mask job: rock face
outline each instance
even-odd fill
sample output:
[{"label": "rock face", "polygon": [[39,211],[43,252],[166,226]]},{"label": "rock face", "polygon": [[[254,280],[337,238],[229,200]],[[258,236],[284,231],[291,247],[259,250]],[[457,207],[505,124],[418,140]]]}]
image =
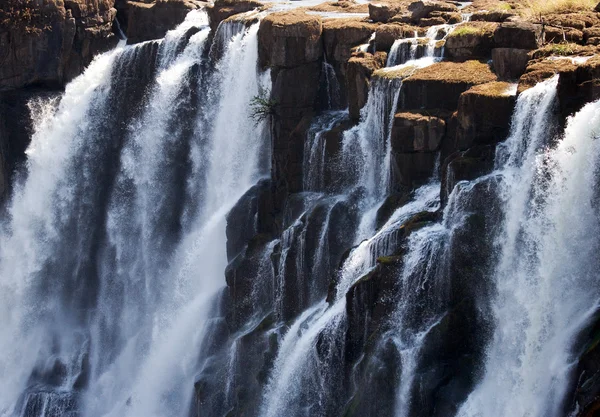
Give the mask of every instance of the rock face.
[{"label": "rock face", "polygon": [[460,25],[447,37],[445,47],[449,57],[457,60],[466,59],[471,59],[475,57],[485,57],[489,56],[494,45],[494,34],[497,24],[493,23],[472,22]]},{"label": "rock face", "polygon": [[254,9],[264,7],[264,4],[256,0],[217,0],[211,5],[205,6],[209,17],[211,28],[213,31],[217,28],[219,23],[227,18],[237,14],[247,12]]},{"label": "rock face", "polygon": [[530,50],[538,48],[542,42],[542,26],[524,22],[508,22],[501,24],[494,34],[494,40],[497,47],[506,48],[526,49]]},{"label": "rock face", "polygon": [[96,54],[104,51],[115,45],[117,39],[112,32],[112,26],[116,13],[113,0],[69,0],[64,2],[60,0],[45,0],[38,2],[27,0],[8,0],[0,6],[0,49],[3,55],[0,66],[0,89],[18,88],[30,85],[62,86],[80,73]]},{"label": "rock face", "polygon": [[348,96],[349,112],[351,118],[357,121],[360,117],[360,109],[367,103],[370,82],[369,81],[373,72],[385,66],[387,54],[383,52],[376,52],[375,54],[363,53],[351,58],[346,65],[346,83]]},{"label": "rock face", "polygon": [[529,50],[525,49],[509,48],[496,48],[492,50],[492,58],[494,70],[499,78],[507,80],[516,80],[525,72],[529,59]]},{"label": "rock face", "polygon": [[392,170],[392,176],[394,184],[411,188],[428,179],[433,173],[436,157],[436,153],[439,149],[446,132],[446,124],[444,119],[424,113],[412,112],[403,112],[395,115],[391,134]]},{"label": "rock face", "polygon": [[460,95],[457,115],[458,125],[456,141],[452,149],[465,150],[475,145],[486,145],[498,143],[506,139],[509,132],[510,123],[516,100],[516,86],[502,82],[493,82],[476,86],[466,91]]},{"label": "rock face", "polygon": [[164,37],[167,31],[175,27],[182,22],[190,11],[198,8],[206,3],[195,0],[157,0],[152,3],[147,3],[139,1],[133,1],[127,0],[123,6],[119,7],[120,13],[120,17],[124,22],[125,33],[128,39],[128,43],[137,43],[148,40],[157,39]]},{"label": "rock face", "polygon": [[420,70],[404,81],[400,96],[400,107],[406,109],[434,109],[455,110],[458,105],[458,100],[461,94],[475,85],[482,84],[496,80],[496,76],[492,73],[487,64],[476,61],[468,61],[463,63],[442,62]]},{"label": "rock face", "polygon": [[[324,51],[327,62],[332,65],[338,78],[338,82],[341,86],[346,84],[346,64],[352,55],[352,51],[355,46],[367,43],[377,28],[376,24],[366,22],[360,18],[334,18],[323,21],[323,33]],[[341,102],[345,104],[347,101],[346,97],[341,97]],[[346,89],[342,89],[342,93],[346,91]]]},{"label": "rock face", "polygon": [[259,46],[259,66],[263,68],[271,68],[273,83],[271,97],[277,104],[273,143],[272,164],[274,187],[278,193],[275,199],[277,208],[282,211],[283,200],[288,193],[302,190],[302,165],[305,133],[310,124],[317,95],[323,56],[322,19],[318,16],[308,14],[302,11],[271,13],[261,21],[258,34]]}]

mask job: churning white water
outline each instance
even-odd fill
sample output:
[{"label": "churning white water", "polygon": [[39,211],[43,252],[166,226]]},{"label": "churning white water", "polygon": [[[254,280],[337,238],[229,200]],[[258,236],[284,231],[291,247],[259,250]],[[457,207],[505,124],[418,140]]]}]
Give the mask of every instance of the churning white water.
[{"label": "churning white water", "polygon": [[599,292],[597,284],[599,243],[597,238],[600,228],[595,192],[598,185],[600,102],[590,103],[569,120],[563,137],[552,143],[551,114],[555,101],[558,76],[527,91],[520,98],[514,115],[511,137],[498,149],[498,174],[502,180],[501,196],[504,203],[505,219],[502,227],[500,260],[495,272],[497,294],[493,306],[496,329],[487,353],[484,378],[459,411],[459,416],[561,416],[561,408],[575,357],[571,349],[578,333],[597,309]]},{"label": "churning white water", "polygon": [[[218,46],[224,53],[214,69],[205,64],[209,31],[205,12],[191,12],[185,22],[162,41],[121,48],[98,57],[84,74],[69,85],[56,111],[49,102],[39,116],[29,154],[27,178],[15,193],[2,241],[0,364],[0,415],[38,415],[131,416],[182,416],[189,411],[197,358],[203,338],[204,320],[213,303],[213,296],[223,284],[223,271],[227,262],[225,251],[225,216],[242,194],[262,175],[263,127],[250,119],[248,103],[259,93],[263,79],[257,72],[257,25],[233,33]],[[27,386],[32,370],[43,377],[40,386]],[[198,97],[204,88],[213,100],[203,101]],[[158,55],[154,71],[151,61]]]}]

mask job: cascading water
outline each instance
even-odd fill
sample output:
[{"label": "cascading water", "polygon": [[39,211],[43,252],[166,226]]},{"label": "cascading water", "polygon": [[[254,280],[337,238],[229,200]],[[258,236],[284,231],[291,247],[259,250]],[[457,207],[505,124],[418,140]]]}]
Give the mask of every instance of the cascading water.
[{"label": "cascading water", "polygon": [[560,416],[575,363],[575,340],[597,311],[598,195],[598,141],[600,102],[591,103],[569,120],[563,137],[555,137],[556,77],[519,95],[510,138],[497,148],[494,172],[473,181],[445,185],[450,195],[442,208],[439,178],[405,195],[393,188],[391,131],[402,81],[394,76],[401,70],[431,65],[444,54],[440,42],[455,26],[433,26],[425,36],[396,41],[389,56],[388,66],[371,79],[369,95],[358,125],[351,127],[348,111],[338,111],[341,93],[333,67],[322,59],[320,109],[307,133],[303,151],[301,191],[286,196],[275,225],[261,225],[272,209],[268,125],[252,120],[250,102],[268,94],[269,73],[257,73],[259,25],[254,11],[237,21],[225,21],[211,34],[205,12],[196,10],[162,40],[120,47],[97,58],[85,73],[68,86],[63,98],[39,105],[25,179],[17,184],[0,241],[0,415],[31,417],[141,417],[255,415],[270,417],[389,415],[404,417]]},{"label": "cascading water", "polygon": [[[245,191],[265,172],[260,155],[264,151],[263,128],[250,119],[248,102],[260,92],[262,79],[256,71],[258,25],[224,32],[231,36],[217,36],[222,55],[218,62],[206,66],[209,30],[204,12],[192,12],[183,24],[161,41],[119,48],[96,59],[86,73],[69,85],[56,110],[47,107],[40,116],[29,151],[27,179],[16,190],[2,244],[2,335],[0,343],[3,390],[0,396],[0,414],[32,416],[181,416],[189,411],[198,351],[203,341],[203,331],[227,261],[225,250],[225,215]],[[208,90],[204,96],[215,100],[203,100],[198,91]]]},{"label": "cascading water", "polygon": [[598,231],[599,227],[595,191],[598,185],[598,137],[600,104],[596,102],[589,104],[567,122],[564,136],[555,144],[547,141],[552,138],[549,120],[558,81],[556,77],[524,93],[515,112],[511,137],[499,150],[497,158],[499,162],[498,173],[502,180],[501,195],[505,212],[500,241],[500,259],[494,274],[497,291],[493,307],[496,328],[488,350],[484,378],[460,410],[460,416],[505,415],[534,416],[559,416],[572,369],[574,340],[598,307],[597,272]]}]

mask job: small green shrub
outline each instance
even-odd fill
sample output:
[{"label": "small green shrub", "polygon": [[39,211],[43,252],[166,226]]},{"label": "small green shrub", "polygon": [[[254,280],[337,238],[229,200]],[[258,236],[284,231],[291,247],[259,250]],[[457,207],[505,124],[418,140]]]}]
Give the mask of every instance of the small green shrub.
[{"label": "small green shrub", "polygon": [[278,103],[274,99],[269,98],[265,95],[258,95],[253,98],[250,103],[251,112],[250,116],[254,121],[256,125],[260,124],[264,121],[269,120],[276,115],[276,108]]}]

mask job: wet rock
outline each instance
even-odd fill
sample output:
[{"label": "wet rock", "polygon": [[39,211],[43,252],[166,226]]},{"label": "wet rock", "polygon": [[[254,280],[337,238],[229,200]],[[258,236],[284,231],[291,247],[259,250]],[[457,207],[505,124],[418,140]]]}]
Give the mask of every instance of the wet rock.
[{"label": "wet rock", "polygon": [[238,255],[246,246],[253,237],[258,234],[268,234],[273,232],[273,227],[266,222],[270,221],[269,216],[270,212],[271,184],[269,180],[261,180],[241,197],[236,204],[226,216],[227,225],[226,229],[227,243],[227,251],[228,261],[230,261]]},{"label": "wet rock", "polygon": [[425,114],[414,112],[403,112],[395,115],[392,129],[390,142],[392,151],[399,153],[426,152],[435,152],[440,146],[446,130],[446,124],[443,119]]},{"label": "wet rock", "polygon": [[542,39],[541,25],[537,25],[530,23],[521,21],[517,22],[507,22],[500,25],[496,30],[494,34],[494,40],[497,47],[504,48],[529,49],[530,50],[538,48],[541,45]]},{"label": "wet rock", "polygon": [[400,108],[407,109],[436,109],[453,110],[457,108],[460,95],[475,85],[482,84],[496,80],[496,76],[491,71],[487,64],[476,61],[468,61],[463,63],[443,62],[418,70],[411,76],[404,80],[400,95]]},{"label": "wet rock", "polygon": [[566,414],[572,415],[578,417],[593,417],[597,415],[600,410],[600,379],[599,375],[600,369],[600,321],[597,315],[577,339],[576,344],[576,350],[578,357],[577,366],[576,370],[572,374],[569,392],[571,393],[571,397],[566,400]]},{"label": "wet rock", "polygon": [[[365,22],[363,19],[351,18],[334,18],[323,21],[323,40],[325,53],[327,62],[333,66],[340,86],[346,86],[346,63],[351,57],[353,48],[362,44],[367,43],[377,27],[374,23]],[[342,87],[341,91],[342,95],[341,99],[342,103],[346,103],[346,89]]]},{"label": "wet rock", "polygon": [[448,36],[446,40],[445,49],[449,57],[458,60],[476,57],[486,57],[490,56],[494,43],[494,32],[498,25],[494,23],[472,22],[460,25],[452,32]]},{"label": "wet rock", "polygon": [[493,69],[500,79],[509,80],[517,80],[525,71],[530,58],[529,57],[529,50],[512,48],[493,48],[492,53]]},{"label": "wet rock", "polygon": [[256,9],[263,8],[265,4],[257,0],[217,0],[211,5],[206,6],[206,11],[209,17],[210,25],[212,30],[215,31],[221,21],[240,13],[244,13]]},{"label": "wet rock", "polygon": [[441,189],[441,197],[442,205],[445,205],[449,196],[458,182],[463,181],[470,181],[489,173],[493,169],[494,163],[495,150],[494,146],[476,146],[462,152],[456,152],[446,158],[442,166],[442,171],[441,176],[442,180]]},{"label": "wet rock", "polygon": [[407,189],[400,192],[396,192],[388,196],[380,207],[377,212],[376,219],[376,228],[379,229],[385,224],[396,210],[410,201],[412,197],[411,193]]},{"label": "wet rock", "polygon": [[6,0],[0,7],[0,49],[3,53],[2,62],[0,66],[0,89],[17,88],[30,85],[56,87],[62,86],[81,73],[90,62],[95,54],[106,51],[115,45],[117,40],[112,31],[112,26],[116,13],[113,0],[73,0],[65,2],[58,0],[46,0],[38,2],[30,2],[26,9],[21,1],[13,0]]},{"label": "wet rock", "polygon": [[600,58],[594,56],[577,66],[562,69],[560,73],[558,92],[558,96],[561,114],[565,118],[577,112],[587,103],[600,99]]},{"label": "wet rock", "polygon": [[309,128],[317,101],[320,75],[323,67],[321,60],[323,55],[322,22],[320,16],[310,15],[303,11],[298,10],[289,12],[276,12],[268,15],[261,21],[258,34],[259,67],[264,68],[271,68],[271,75],[273,82],[271,98],[276,104],[275,109],[276,114],[272,130],[272,174],[274,194],[274,213],[282,213],[286,196],[290,193],[302,191],[302,167],[304,143],[307,129]]},{"label": "wet rock", "polygon": [[464,150],[474,145],[483,145],[494,144],[505,140],[508,136],[511,119],[516,101],[516,86],[503,82],[494,82],[476,86],[466,91],[460,96],[457,116],[458,126],[456,137],[453,149],[458,150]]},{"label": "wet rock", "polygon": [[360,109],[367,103],[370,81],[370,79],[374,71],[385,66],[387,54],[383,52],[377,52],[374,54],[364,53],[356,56],[349,59],[346,69],[346,73],[349,113],[352,119],[357,120],[360,118]]},{"label": "wet rock", "polygon": [[391,168],[392,186],[396,189],[405,187],[414,188],[424,184],[430,179],[434,172],[438,155],[432,152],[418,152],[416,153],[393,153],[390,164]]},{"label": "wet rock", "polygon": [[[258,36],[259,50],[259,64],[262,68],[273,67],[280,67],[289,68],[319,61],[322,55],[322,21],[320,17],[296,10],[295,11],[271,13],[261,20]],[[313,85],[315,80],[310,80]]]},{"label": "wet rock", "polygon": [[44,100],[57,99],[63,90],[50,90],[43,88],[34,88],[30,88],[0,92],[0,201],[6,197],[17,171],[21,171],[24,167],[26,160],[25,152],[30,143],[33,132],[34,115],[32,111]]},{"label": "wet rock", "polygon": [[168,30],[171,30],[181,23],[189,12],[202,6],[204,2],[193,0],[158,0],[152,3],[148,3],[135,1],[127,1],[124,10],[126,10],[126,35],[130,44],[142,42],[147,40],[163,38]]},{"label": "wet rock", "polygon": [[[448,267],[443,278],[449,287],[440,319],[425,336],[415,373],[412,396],[413,400],[409,415],[414,416],[424,415],[440,417],[454,414],[479,380],[485,355],[485,348],[490,337],[490,298],[493,294],[490,279],[490,270],[495,264],[495,226],[499,220],[501,204],[495,195],[497,184],[493,178],[474,185],[469,194],[462,212],[470,214],[461,217],[453,225],[453,233],[446,250],[439,262]],[[436,309],[442,307],[438,302]]]}]

